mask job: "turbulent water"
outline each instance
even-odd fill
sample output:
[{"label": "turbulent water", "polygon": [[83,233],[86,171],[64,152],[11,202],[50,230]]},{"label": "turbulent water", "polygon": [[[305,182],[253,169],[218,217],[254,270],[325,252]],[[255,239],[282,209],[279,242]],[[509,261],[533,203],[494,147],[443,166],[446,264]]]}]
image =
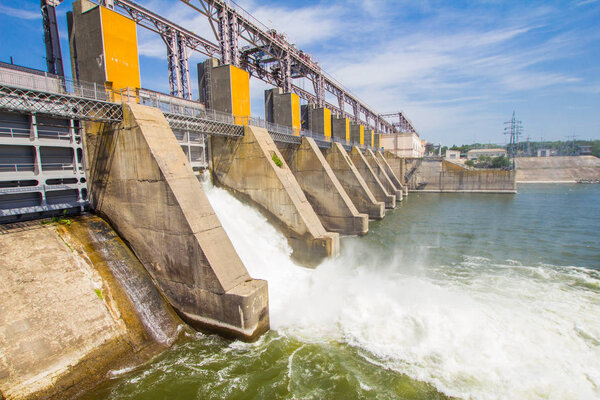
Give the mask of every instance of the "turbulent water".
[{"label": "turbulent water", "polygon": [[411,194],[382,221],[372,221],[367,237],[342,237],[342,255],[311,270],[293,264],[286,239],[255,210],[231,197],[227,192],[204,183],[208,197],[252,277],[269,280],[271,331],[256,343],[229,342],[215,336],[188,333],[189,338],[145,366],[118,375],[88,398],[128,399],[289,398],[339,399],[386,398],[427,399],[452,397],[482,399],[600,399],[600,187],[593,185],[522,186],[517,195]]}]

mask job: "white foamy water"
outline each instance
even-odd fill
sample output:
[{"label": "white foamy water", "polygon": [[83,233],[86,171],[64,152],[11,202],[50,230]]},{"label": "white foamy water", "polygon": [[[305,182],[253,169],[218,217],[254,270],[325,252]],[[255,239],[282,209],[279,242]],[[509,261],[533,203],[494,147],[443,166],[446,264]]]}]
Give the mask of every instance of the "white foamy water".
[{"label": "white foamy water", "polygon": [[372,261],[358,263],[354,254],[370,251],[366,238],[347,238],[353,246],[345,246],[343,256],[326,262],[313,270],[294,265],[289,256],[291,251],[284,237],[256,210],[239,202],[225,191],[205,183],[205,189],[211,203],[240,256],[253,277],[265,279],[269,282],[271,328],[280,333],[306,342],[339,341],[364,350],[365,358],[373,363],[373,368],[391,368],[433,385],[448,395],[480,399],[600,399],[600,274],[591,270],[550,266],[533,267],[520,265],[517,261],[496,262],[482,257],[466,257],[460,265],[444,266],[404,265],[401,251],[384,264],[375,254]]}]

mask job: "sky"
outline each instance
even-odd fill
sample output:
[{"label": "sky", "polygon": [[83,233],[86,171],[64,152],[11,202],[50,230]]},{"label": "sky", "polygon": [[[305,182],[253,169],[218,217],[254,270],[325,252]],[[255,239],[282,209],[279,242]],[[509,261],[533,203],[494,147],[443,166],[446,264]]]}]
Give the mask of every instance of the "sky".
[{"label": "sky", "polygon": [[[503,134],[504,122],[510,119],[514,110],[524,129],[522,140],[564,140],[573,134],[578,139],[600,139],[600,0],[524,1],[475,0],[471,1],[397,0],[299,1],[239,0],[239,4],[266,25],[286,33],[291,41],[318,60],[322,68],[379,113],[404,111],[423,139],[444,145],[482,143],[504,143],[509,139]],[[45,56],[39,0],[0,0],[0,60],[30,67],[45,70]],[[138,27],[142,87],[168,92],[168,83],[165,45],[156,34]],[[144,6],[209,39],[214,37],[205,18],[179,0],[137,0]],[[70,10],[71,2],[67,0],[57,8],[65,70],[70,75],[69,53],[66,28],[66,12]],[[252,115],[264,116],[264,90],[271,87],[256,79],[251,79]],[[195,65],[207,58],[195,52],[190,59],[194,97],[198,96]]]}]

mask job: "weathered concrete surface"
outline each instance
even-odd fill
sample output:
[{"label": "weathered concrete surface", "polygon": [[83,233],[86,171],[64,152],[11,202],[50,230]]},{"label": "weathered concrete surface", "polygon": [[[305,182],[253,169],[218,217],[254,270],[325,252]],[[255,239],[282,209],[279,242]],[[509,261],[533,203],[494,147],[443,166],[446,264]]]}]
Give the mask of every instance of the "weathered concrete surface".
[{"label": "weathered concrete surface", "polygon": [[341,140],[350,141],[350,122],[348,118],[344,117],[340,117],[332,116],[331,120],[332,128],[332,135],[333,137]]},{"label": "weathered concrete surface", "polygon": [[400,181],[408,190],[409,188],[408,182],[406,182],[405,176],[407,172],[406,165],[406,158],[402,158],[397,156],[393,153],[389,151],[384,151],[383,155],[393,172]]},{"label": "weathered concrete surface", "polygon": [[366,214],[373,219],[382,219],[385,215],[385,204],[377,200],[368,187],[364,179],[359,172],[350,158],[343,146],[339,143],[333,142],[331,148],[325,151],[325,157],[335,175],[359,212]]},{"label": "weathered concrete surface", "polygon": [[378,201],[385,203],[385,208],[389,208],[391,209],[396,207],[396,198],[394,193],[388,193],[383,185],[360,150],[355,146],[353,146],[350,157],[353,163],[366,183],[368,188]]},{"label": "weathered concrete surface", "polygon": [[368,215],[359,213],[357,209],[339,181],[315,142],[312,138],[303,137],[300,147],[296,145],[278,146],[281,152],[313,208],[319,217],[324,227],[328,231],[349,235],[365,235],[368,231]]},{"label": "weathered concrete surface", "polygon": [[140,364],[171,344],[177,337],[180,320],[153,285],[151,278],[137,259],[106,222],[95,216],[83,216],[74,219],[70,225],[51,224],[42,225],[37,221],[2,226],[0,233],[0,299],[0,392],[9,399],[62,399],[74,397],[106,379],[109,370]]},{"label": "weathered concrete surface", "polygon": [[[411,179],[411,190],[422,192],[454,192],[477,193],[516,193],[515,171],[491,169],[472,170],[442,159],[437,158],[431,159],[426,158],[421,161],[416,170]],[[410,169],[411,164],[418,162],[413,159],[407,159],[408,163],[407,168]]]},{"label": "weathered concrete surface", "polygon": [[373,152],[369,149],[365,149],[365,158],[387,192],[396,196],[396,201],[401,201],[403,194],[401,188],[397,188],[388,176],[384,168]]},{"label": "weathered concrete surface", "polygon": [[[246,126],[244,138],[211,137],[211,152],[214,182],[230,189],[237,195],[253,202],[283,230],[291,244],[296,258],[310,263],[328,256],[337,256],[339,252],[339,234],[326,231],[282,155],[265,129]],[[276,165],[275,160],[280,160],[281,166]]]},{"label": "weathered concrete surface", "polygon": [[375,154],[382,167],[383,167],[388,177],[397,189],[400,189],[405,196],[408,194],[408,190],[407,186],[403,185],[398,177],[386,159],[380,151],[376,151]]},{"label": "weathered concrete surface", "polygon": [[86,129],[86,145],[88,149],[90,169],[88,173],[91,205],[100,213],[106,216],[124,239],[130,243],[137,256],[154,278],[172,306],[192,326],[250,340],[265,332],[269,326],[267,285],[265,281],[251,279],[214,212],[175,137],[160,110],[134,104],[124,106],[124,121],[121,126],[96,132],[92,128]]},{"label": "weathered concrete surface", "polygon": [[517,183],[568,182],[574,182],[584,179],[600,179],[600,158],[593,156],[555,156],[553,157],[522,157],[516,158],[516,179]]}]

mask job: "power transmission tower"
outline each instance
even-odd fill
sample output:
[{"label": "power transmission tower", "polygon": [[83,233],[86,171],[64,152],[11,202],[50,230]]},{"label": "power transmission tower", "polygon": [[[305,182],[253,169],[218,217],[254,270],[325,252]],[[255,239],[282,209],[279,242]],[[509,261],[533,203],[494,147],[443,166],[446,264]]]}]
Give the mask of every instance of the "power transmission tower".
[{"label": "power transmission tower", "polygon": [[507,150],[510,165],[512,160],[512,168],[514,171],[516,163],[515,159],[517,152],[517,144],[519,140],[519,136],[522,135],[522,121],[516,120],[515,111],[513,111],[512,117],[510,121],[504,122],[504,134],[510,136],[509,144]]}]

